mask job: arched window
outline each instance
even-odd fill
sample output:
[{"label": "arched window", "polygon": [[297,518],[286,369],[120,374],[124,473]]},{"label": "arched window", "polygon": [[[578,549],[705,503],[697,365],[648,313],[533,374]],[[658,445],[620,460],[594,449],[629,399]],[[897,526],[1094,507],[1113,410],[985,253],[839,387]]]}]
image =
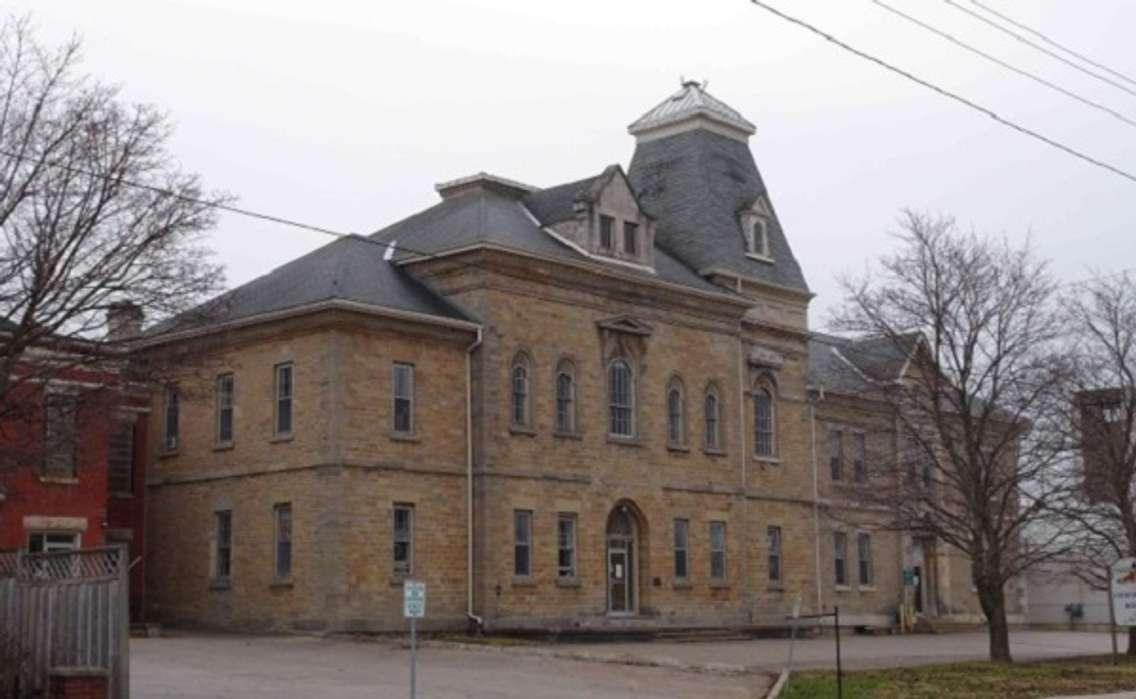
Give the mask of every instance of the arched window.
[{"label": "arched window", "polygon": [[556,420],[556,431],[564,433],[574,433],[576,422],[575,415],[575,392],[574,369],[570,361],[562,361],[558,366],[555,380]]},{"label": "arched window", "polygon": [[619,359],[611,363],[608,373],[609,391],[609,432],[613,435],[627,437],[634,436],[634,377],[630,366],[625,360]]},{"label": "arched window", "polygon": [[716,387],[710,386],[707,390],[704,402],[704,422],[705,428],[704,445],[706,449],[716,450],[721,448],[720,427],[720,411],[719,400]]},{"label": "arched window", "polygon": [[768,388],[760,387],[754,392],[754,442],[756,455],[762,457],[773,457],[775,453],[775,410],[772,392]]},{"label": "arched window", "polygon": [[523,354],[518,354],[514,360],[511,370],[511,424],[518,427],[531,427],[530,380],[530,368],[528,358]]},{"label": "arched window", "polygon": [[676,379],[671,382],[668,388],[667,395],[667,437],[669,445],[683,445],[685,441],[685,423],[684,397],[681,383]]}]

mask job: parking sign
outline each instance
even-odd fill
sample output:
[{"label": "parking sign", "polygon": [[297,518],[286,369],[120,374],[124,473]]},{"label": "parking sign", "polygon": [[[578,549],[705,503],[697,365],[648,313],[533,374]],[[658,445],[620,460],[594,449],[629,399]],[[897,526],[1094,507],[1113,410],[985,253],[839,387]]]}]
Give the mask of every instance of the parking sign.
[{"label": "parking sign", "polygon": [[421,618],[425,616],[426,587],[425,583],[417,581],[408,580],[404,582],[404,617],[409,618]]}]

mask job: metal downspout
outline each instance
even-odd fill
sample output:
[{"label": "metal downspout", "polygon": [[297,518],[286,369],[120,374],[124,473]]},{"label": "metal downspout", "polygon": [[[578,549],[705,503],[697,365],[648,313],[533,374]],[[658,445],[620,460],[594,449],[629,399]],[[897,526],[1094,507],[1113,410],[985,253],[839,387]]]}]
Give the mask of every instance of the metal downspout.
[{"label": "metal downspout", "polygon": [[483,329],[480,325],[477,330],[477,339],[466,350],[465,360],[466,366],[466,468],[467,472],[466,507],[467,551],[467,607],[466,616],[480,628],[485,624],[482,618],[474,614],[474,558],[473,477],[474,456],[473,452],[472,415],[472,354],[483,342]]}]

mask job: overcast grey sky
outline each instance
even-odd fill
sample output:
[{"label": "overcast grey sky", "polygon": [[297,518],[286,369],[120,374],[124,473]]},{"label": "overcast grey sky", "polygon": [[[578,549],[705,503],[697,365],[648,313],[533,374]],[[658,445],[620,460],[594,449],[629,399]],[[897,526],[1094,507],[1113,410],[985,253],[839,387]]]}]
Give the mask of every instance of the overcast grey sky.
[{"label": "overcast grey sky", "polygon": [[[43,0],[8,0],[9,10],[32,13],[43,39],[56,43],[75,31],[85,39],[85,69],[102,80],[121,84],[126,99],[156,103],[170,112],[178,127],[171,146],[186,168],[201,173],[209,186],[238,194],[242,206],[345,231],[367,233],[436,202],[433,183],[483,170],[543,187],[595,173],[608,163],[628,164],[634,146],[626,125],[679,87],[679,76],[710,80],[709,90],[758,125],[751,146],[789,240],[813,290],[812,324],[819,329],[839,296],[836,275],[859,270],[894,244],[889,236],[901,207],[953,214],[965,225],[1018,238],[1028,235],[1067,281],[1136,265],[1135,184],[1071,158],[838,49],[742,0],[445,0],[409,2],[202,0],[196,2]],[[768,0],[854,44],[1099,158],[1136,172],[1136,129],[1002,70],[886,13],[868,0]],[[1136,1],[985,0],[989,4],[1136,78],[1131,32],[1136,23]],[[890,0],[894,5],[980,47],[1136,119],[1136,97],[1089,78],[975,21],[939,0]],[[225,214],[212,238],[232,285],[247,281],[327,241],[321,236]]]}]

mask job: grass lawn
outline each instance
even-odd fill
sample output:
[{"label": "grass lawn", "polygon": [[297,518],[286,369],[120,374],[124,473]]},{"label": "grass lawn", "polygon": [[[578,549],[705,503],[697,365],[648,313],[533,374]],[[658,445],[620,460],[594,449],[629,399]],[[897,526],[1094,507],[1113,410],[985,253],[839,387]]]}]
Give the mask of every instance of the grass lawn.
[{"label": "grass lawn", "polygon": [[[1093,657],[1002,665],[987,663],[966,663],[880,670],[846,672],[844,678],[844,699],[943,699],[955,697],[986,699],[1011,699],[1054,696],[1064,694],[1092,694],[1136,689],[1136,660],[1122,655],[1118,666],[1111,665],[1111,656]],[[802,672],[792,674],[783,699],[827,699],[837,697],[835,672]]]}]

